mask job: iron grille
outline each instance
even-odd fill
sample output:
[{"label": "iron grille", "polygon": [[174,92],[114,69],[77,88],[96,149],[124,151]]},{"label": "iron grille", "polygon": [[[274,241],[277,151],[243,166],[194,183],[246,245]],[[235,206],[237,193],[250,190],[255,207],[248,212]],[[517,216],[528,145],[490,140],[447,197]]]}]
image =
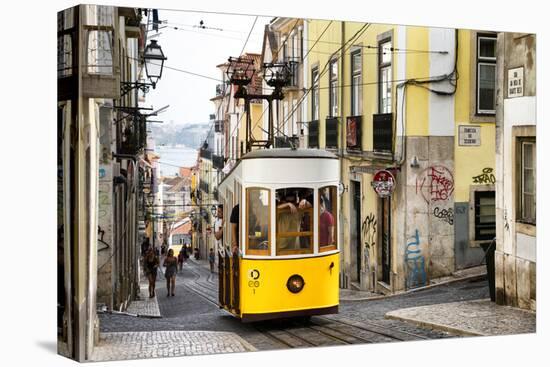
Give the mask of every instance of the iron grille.
[{"label": "iron grille", "polygon": [[310,148],[318,148],[319,146],[319,120],[309,121],[309,126],[308,131],[309,129],[309,135],[308,144]]},{"label": "iron grille", "polygon": [[338,118],[332,117],[330,117],[326,119],[326,147],[329,148],[337,148],[338,146]]},{"label": "iron grille", "polygon": [[383,114],[373,114],[373,150],[383,152],[391,152],[392,150],[393,127],[392,122],[392,113],[387,113]]}]

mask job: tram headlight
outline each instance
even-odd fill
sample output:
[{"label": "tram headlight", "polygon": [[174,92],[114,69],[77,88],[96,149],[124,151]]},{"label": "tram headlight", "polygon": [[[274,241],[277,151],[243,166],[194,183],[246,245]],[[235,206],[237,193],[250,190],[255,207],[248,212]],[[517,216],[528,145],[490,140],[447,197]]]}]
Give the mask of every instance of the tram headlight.
[{"label": "tram headlight", "polygon": [[299,275],[295,274],[290,277],[287,282],[287,287],[290,292],[295,293],[299,293],[303,288],[305,284],[304,279]]}]

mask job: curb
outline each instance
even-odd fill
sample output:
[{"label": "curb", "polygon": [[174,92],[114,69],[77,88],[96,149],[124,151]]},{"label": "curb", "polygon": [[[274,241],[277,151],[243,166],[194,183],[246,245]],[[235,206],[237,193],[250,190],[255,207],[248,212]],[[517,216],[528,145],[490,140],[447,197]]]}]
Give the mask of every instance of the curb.
[{"label": "curb", "polygon": [[429,322],[424,321],[420,321],[416,319],[399,316],[390,314],[394,311],[384,314],[385,319],[390,319],[408,322],[419,326],[423,328],[433,329],[442,331],[450,333],[459,336],[490,336],[485,334],[477,332],[469,331],[445,325]]},{"label": "curb", "polygon": [[459,278],[447,280],[442,282],[421,287],[415,288],[405,291],[401,291],[396,293],[371,297],[357,298],[340,298],[341,303],[342,302],[370,301],[378,300],[400,296],[429,289],[444,285],[445,285],[461,281],[470,280],[474,280],[481,279],[487,276],[487,274],[477,274],[475,275],[467,276]]}]

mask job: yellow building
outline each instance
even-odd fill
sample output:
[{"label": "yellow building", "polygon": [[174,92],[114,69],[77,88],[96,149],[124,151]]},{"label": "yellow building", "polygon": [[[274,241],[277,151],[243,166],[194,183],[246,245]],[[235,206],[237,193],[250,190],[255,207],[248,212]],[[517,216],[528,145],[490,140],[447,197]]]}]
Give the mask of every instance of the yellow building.
[{"label": "yellow building", "polygon": [[[304,23],[306,57],[304,61],[307,76],[305,108],[308,122],[308,146],[335,151],[341,158],[342,197],[340,234],[344,240],[341,286],[389,292],[428,285],[431,279],[452,274],[456,270],[479,265],[484,254],[479,245],[492,239],[495,234],[494,170],[495,166],[495,94],[496,34],[462,30],[332,21],[310,20]],[[373,182],[382,195],[389,185],[394,187],[391,196],[382,197],[374,191]]]}]

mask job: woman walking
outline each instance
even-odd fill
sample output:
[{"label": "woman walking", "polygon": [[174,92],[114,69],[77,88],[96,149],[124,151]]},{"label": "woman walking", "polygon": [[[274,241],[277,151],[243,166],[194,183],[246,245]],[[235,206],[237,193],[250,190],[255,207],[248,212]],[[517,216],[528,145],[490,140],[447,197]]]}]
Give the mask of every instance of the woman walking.
[{"label": "woman walking", "polygon": [[178,259],[174,255],[173,249],[170,249],[165,259],[164,260],[163,265],[166,269],[165,271],[165,275],[167,287],[167,297],[171,296],[175,296],[174,291],[175,293],[175,283],[178,263]]},{"label": "woman walking", "polygon": [[149,248],[145,257],[144,262],[144,267],[149,283],[149,298],[155,297],[155,287],[158,265],[159,267],[159,260],[152,248]]}]

